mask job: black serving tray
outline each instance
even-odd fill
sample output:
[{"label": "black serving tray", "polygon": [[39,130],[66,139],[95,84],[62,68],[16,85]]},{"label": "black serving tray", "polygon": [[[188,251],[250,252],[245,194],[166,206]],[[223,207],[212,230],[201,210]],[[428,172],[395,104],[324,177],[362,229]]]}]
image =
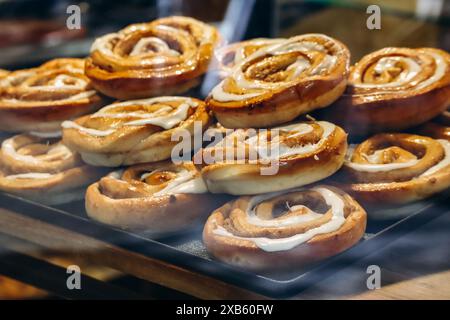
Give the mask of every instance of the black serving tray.
[{"label": "black serving tray", "polygon": [[151,239],[141,234],[136,234],[104,225],[91,220],[86,216],[83,202],[76,202],[53,208],[6,193],[0,193],[0,203],[17,213],[109,243],[129,251],[157,259],[194,272],[199,273],[272,298],[283,298],[295,295],[317,282],[358,261],[370,254],[377,252],[396,239],[414,230],[429,221],[449,211],[448,202],[448,193],[422,203],[419,209],[408,216],[399,220],[369,220],[366,234],[363,240],[352,248],[338,255],[303,270],[293,270],[287,273],[275,274],[258,274],[243,270],[211,259],[201,241],[201,226],[181,234],[159,239]]}]

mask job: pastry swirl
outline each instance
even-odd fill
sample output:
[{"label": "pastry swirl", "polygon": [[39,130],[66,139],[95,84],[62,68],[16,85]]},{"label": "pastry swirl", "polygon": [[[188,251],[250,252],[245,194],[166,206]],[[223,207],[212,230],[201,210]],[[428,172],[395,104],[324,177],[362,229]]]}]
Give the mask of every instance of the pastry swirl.
[{"label": "pastry swirl", "polygon": [[59,204],[83,198],[85,187],[103,175],[104,171],[95,169],[84,164],[78,155],[62,144],[58,138],[45,138],[29,134],[19,134],[3,141],[0,153],[0,190],[15,194],[41,202],[49,204]]},{"label": "pastry swirl", "polygon": [[118,32],[105,35],[97,39],[92,46],[90,56],[87,60],[86,67],[86,73],[99,91],[111,97],[122,99],[146,98],[154,96],[180,94],[185,92],[199,83],[199,77],[205,73],[212,58],[215,46],[220,38],[217,29],[192,18],[184,17],[169,17],[155,20],[149,23],[133,24]]},{"label": "pastry swirl", "polygon": [[210,191],[214,193],[226,193],[236,195],[257,194],[282,190],[305,185],[325,178],[333,174],[342,166],[347,148],[346,134],[341,128],[327,121],[298,123],[274,128],[270,130],[257,130],[245,129],[230,130],[223,140],[199,151],[199,154],[194,156],[194,162],[198,155],[201,155],[202,165],[201,173]]},{"label": "pastry swirl", "polygon": [[318,186],[311,188],[302,188],[250,197],[246,196],[227,203],[213,212],[206,222],[203,233],[204,242],[209,253],[220,260],[244,268],[257,270],[289,268],[303,266],[331,256],[343,251],[356,244],[363,236],[366,225],[366,212],[355,200],[340,190],[327,186]]},{"label": "pastry swirl", "polygon": [[253,39],[230,44],[220,48],[215,51],[215,55],[218,65],[220,75],[224,78],[232,74],[233,68],[238,65],[245,59],[256,51],[264,47],[275,44],[285,40],[286,39],[279,39],[257,38],[258,39]]},{"label": "pastry swirl", "polygon": [[90,164],[100,166],[116,166],[158,161],[170,158],[172,149],[179,142],[171,140],[173,134],[186,129],[194,138],[194,123],[200,123],[202,128],[206,128],[210,122],[210,117],[205,108],[204,102],[198,99],[182,97],[160,97],[154,98],[114,103],[101,109],[96,113],[82,117],[74,121],[67,121],[62,124],[63,130],[63,139],[65,144],[80,153],[84,161]]},{"label": "pastry swirl", "polygon": [[26,131],[58,131],[62,121],[80,116],[94,111],[106,103],[103,99],[93,88],[90,81],[84,74],[84,59],[54,59],[36,68],[20,70],[11,72],[0,78],[0,130],[13,132]]},{"label": "pastry swirl", "polygon": [[283,40],[274,40],[274,44],[260,48],[235,65],[230,75],[214,88],[207,99],[207,103],[223,126],[231,128],[268,127],[291,121],[299,115],[327,106],[337,99],[345,89],[350,56],[348,49],[340,42],[327,36],[319,34],[307,34]]},{"label": "pastry swirl", "polygon": [[407,48],[385,48],[365,56],[351,69],[349,77],[349,85],[345,94],[332,106],[324,111],[326,118],[341,125],[350,133],[356,135],[363,135],[377,132],[398,131],[421,124],[435,117],[445,110],[450,104],[450,55],[446,52],[438,49],[428,48],[411,49]]},{"label": "pastry swirl", "polygon": [[155,234],[161,234],[183,230],[191,226],[203,218],[219,205],[220,198],[208,194],[206,187],[199,173],[193,164],[189,162],[176,165],[168,161],[155,163],[135,165],[130,167],[125,170],[112,173],[89,187],[86,196],[86,207],[88,215],[92,218],[103,223],[127,229]]},{"label": "pastry swirl", "polygon": [[437,140],[424,136],[396,133],[398,134],[377,134],[353,148],[349,148],[348,156],[343,168],[344,177],[348,183],[342,187],[362,202],[377,204],[403,204],[426,198],[450,187],[450,142],[446,140]]}]

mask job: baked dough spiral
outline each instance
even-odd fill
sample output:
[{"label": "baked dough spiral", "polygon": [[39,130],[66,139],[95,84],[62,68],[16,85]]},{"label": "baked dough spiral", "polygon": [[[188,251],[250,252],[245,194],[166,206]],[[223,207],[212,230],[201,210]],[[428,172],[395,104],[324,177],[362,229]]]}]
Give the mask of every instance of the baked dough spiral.
[{"label": "baked dough spiral", "polygon": [[20,70],[11,72],[0,78],[0,127],[2,131],[18,132],[23,131],[39,131],[44,132],[60,130],[60,125],[62,121],[80,116],[94,111],[105,104],[105,100],[93,88],[90,81],[84,74],[84,59],[54,59],[36,68]]},{"label": "baked dough spiral", "polygon": [[60,204],[84,198],[85,187],[100,178],[105,172],[83,164],[79,156],[63,145],[58,138],[49,138],[28,134],[19,134],[3,141],[0,153],[0,190],[15,194],[48,204]]},{"label": "baked dough spiral", "polygon": [[86,195],[86,211],[91,218],[106,224],[126,229],[160,235],[185,229],[198,222],[221,204],[220,197],[214,197],[208,193],[205,185],[199,173],[191,162],[182,163],[177,166],[169,161],[155,163],[135,165],[121,171],[113,172],[88,188]]},{"label": "baked dough spiral", "polygon": [[262,48],[279,43],[286,40],[284,39],[277,39],[259,38],[238,42],[223,46],[215,51],[215,55],[219,70],[219,75],[223,78],[232,74],[233,68],[238,65],[245,59],[256,51]]},{"label": "baked dough spiral", "polygon": [[403,204],[423,199],[450,188],[450,142],[446,140],[436,140],[429,137],[410,134],[396,133],[398,134],[378,134],[356,146],[349,148],[347,159],[343,167],[344,180],[349,183],[341,187],[363,203],[374,204]]},{"label": "baked dough spiral", "polygon": [[96,113],[82,117],[74,121],[66,121],[62,124],[64,143],[72,149],[80,153],[84,161],[92,165],[101,166],[116,166],[158,161],[170,158],[173,147],[179,142],[171,140],[172,135],[185,129],[194,137],[195,122],[200,123],[202,128],[206,128],[210,122],[210,117],[205,108],[204,102],[198,99],[182,97],[159,97],[146,99],[114,103],[101,109]]},{"label": "baked dough spiral", "polygon": [[239,198],[224,205],[213,212],[206,222],[203,233],[203,239],[209,253],[216,258],[227,263],[248,269],[257,270],[292,268],[304,266],[339,253],[356,244],[363,236],[366,225],[366,212],[353,198],[336,188],[325,186],[318,186],[311,188],[305,188],[290,190],[251,197],[247,196]]},{"label": "baked dough spiral", "polygon": [[243,59],[233,67],[231,74],[214,88],[207,99],[207,103],[223,126],[230,128],[268,127],[290,121],[300,115],[318,108],[326,107],[338,98],[343,92],[346,86],[350,55],[348,49],[340,42],[327,36],[319,34],[308,34],[287,39],[283,41],[274,40],[275,44],[264,46]]},{"label": "baked dough spiral", "polygon": [[413,49],[405,48],[385,48],[365,56],[351,69],[349,77],[349,85],[345,94],[332,106],[324,110],[325,118],[341,125],[352,135],[364,135],[379,132],[398,131],[418,125],[435,117],[444,111],[450,104],[450,55],[446,52],[438,49],[428,48]]},{"label": "baked dough spiral", "polygon": [[92,46],[90,56],[87,60],[86,67],[86,73],[99,91],[111,97],[123,99],[145,98],[155,96],[180,94],[195,86],[199,83],[199,77],[205,73],[213,56],[214,49],[220,38],[217,29],[192,18],[175,16],[155,20],[149,23],[133,24],[118,32],[105,35],[97,39]]},{"label": "baked dough spiral", "polygon": [[251,134],[249,129],[230,130],[223,140],[213,145],[200,150],[194,157],[194,163],[199,155],[201,155],[202,165],[201,173],[210,191],[214,193],[224,193],[236,195],[257,194],[276,191],[301,186],[321,180],[333,174],[342,166],[347,148],[347,141],[345,132],[339,127],[329,122],[320,121],[314,122],[297,123],[274,128],[270,130],[258,130]]}]

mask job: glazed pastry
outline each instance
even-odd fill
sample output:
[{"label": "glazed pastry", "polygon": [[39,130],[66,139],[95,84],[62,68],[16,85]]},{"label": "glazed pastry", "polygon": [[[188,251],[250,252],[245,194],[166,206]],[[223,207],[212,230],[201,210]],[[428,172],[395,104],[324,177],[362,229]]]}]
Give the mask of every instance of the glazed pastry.
[{"label": "glazed pastry", "polygon": [[39,135],[21,134],[5,140],[2,144],[0,155],[0,190],[47,204],[60,204],[82,199],[84,195],[86,186],[100,178],[106,172],[83,164],[79,156],[62,144],[58,138],[43,137]]},{"label": "glazed pastry", "polygon": [[94,114],[82,117],[74,121],[67,121],[62,124],[64,143],[72,149],[78,151],[86,163],[98,166],[116,166],[159,161],[170,158],[173,147],[178,144],[178,141],[172,141],[172,137],[180,133],[189,133],[193,140],[195,125],[204,130],[210,123],[210,117],[205,108],[204,102],[198,99],[182,97],[161,97],[116,103],[105,107]]},{"label": "glazed pastry", "polygon": [[284,123],[292,120],[298,116],[319,108],[326,107],[337,99],[343,92],[346,86],[350,55],[348,49],[340,42],[327,36],[319,34],[307,34],[284,40],[274,40],[275,44],[265,46],[249,55],[234,66],[231,74],[227,77],[214,88],[207,99],[207,103],[219,121],[224,127],[231,128],[268,127]]},{"label": "glazed pastry", "polygon": [[349,148],[348,157],[343,168],[343,181],[348,182],[341,187],[363,203],[382,204],[403,204],[426,198],[450,188],[450,142],[446,140],[436,140],[429,137],[410,134],[396,133],[398,134],[379,134],[374,136],[353,148]]},{"label": "glazed pastry", "polygon": [[256,51],[262,48],[279,43],[286,40],[284,39],[276,39],[259,38],[250,40],[234,43],[224,46],[216,50],[215,54],[218,65],[220,76],[223,78],[232,74],[232,71],[235,66],[238,65],[245,59]]},{"label": "glazed pastry", "polygon": [[199,173],[193,164],[189,162],[176,165],[168,161],[155,163],[136,165],[125,170],[112,173],[89,187],[86,196],[86,211],[91,218],[106,224],[126,229],[160,235],[185,229],[204,219],[213,210],[222,204],[221,198],[207,193],[206,187]]},{"label": "glazed pastry", "polygon": [[445,51],[429,48],[412,49],[404,48],[386,48],[365,56],[351,69],[347,91],[333,106],[324,110],[325,118],[341,125],[352,135],[364,135],[377,132],[398,131],[424,123],[442,113],[450,104],[450,55]]},{"label": "glazed pastry", "polygon": [[1,69],[0,70],[0,77],[6,76],[9,72],[9,71]]},{"label": "glazed pastry", "polygon": [[339,253],[356,244],[363,236],[366,225],[366,212],[353,198],[336,188],[325,186],[317,186],[312,188],[303,188],[249,197],[241,197],[224,205],[213,212],[206,222],[203,233],[203,239],[208,252],[214,257],[224,262],[248,269],[257,270],[265,270],[292,269],[304,266]]},{"label": "glazed pastry", "polygon": [[282,190],[300,186],[315,182],[330,176],[342,166],[347,148],[346,134],[341,128],[328,122],[319,121],[293,124],[267,130],[239,129],[227,134],[223,140],[200,150],[194,157],[194,163],[202,163],[201,173],[210,191],[214,193],[224,193],[236,195],[257,194]]},{"label": "glazed pastry", "polygon": [[213,27],[191,18],[183,17],[169,17],[156,20],[152,22],[131,25],[116,33],[108,34],[97,39],[92,46],[90,56],[87,60],[86,67],[86,74],[93,82],[95,87],[101,92],[111,97],[123,99],[145,98],[155,96],[181,94],[200,83],[200,77],[206,72],[213,56],[214,48],[219,41],[218,31]]},{"label": "glazed pastry", "polygon": [[95,111],[105,103],[104,99],[94,90],[89,80],[84,74],[84,59],[55,59],[44,64],[39,67],[11,72],[0,79],[0,130],[13,132],[26,131],[55,132],[59,130],[62,121]]}]

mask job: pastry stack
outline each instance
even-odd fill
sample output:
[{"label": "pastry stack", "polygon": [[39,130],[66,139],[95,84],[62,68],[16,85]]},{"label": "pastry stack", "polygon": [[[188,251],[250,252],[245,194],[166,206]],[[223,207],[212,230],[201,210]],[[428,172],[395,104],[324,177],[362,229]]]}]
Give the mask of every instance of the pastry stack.
[{"label": "pastry stack", "polygon": [[[279,270],[304,266],[342,252],[359,242],[365,231],[368,216],[365,209],[380,201],[393,205],[414,202],[447,190],[450,185],[450,145],[446,120],[450,103],[450,54],[438,49],[386,48],[370,54],[350,67],[350,52],[342,42],[322,34],[305,34],[286,39],[257,39],[226,45],[215,28],[188,17],[170,17],[131,26],[95,40],[88,59],[58,59],[33,69],[1,73],[0,78],[0,123],[2,131],[21,133],[3,141],[0,157],[0,189],[42,201],[59,203],[75,199],[74,194],[85,196],[87,214],[93,219],[112,226],[159,236],[181,231],[203,223],[203,241],[210,255],[226,263],[252,270]],[[204,101],[185,93],[198,86],[207,70],[216,73],[220,80]]]}]

